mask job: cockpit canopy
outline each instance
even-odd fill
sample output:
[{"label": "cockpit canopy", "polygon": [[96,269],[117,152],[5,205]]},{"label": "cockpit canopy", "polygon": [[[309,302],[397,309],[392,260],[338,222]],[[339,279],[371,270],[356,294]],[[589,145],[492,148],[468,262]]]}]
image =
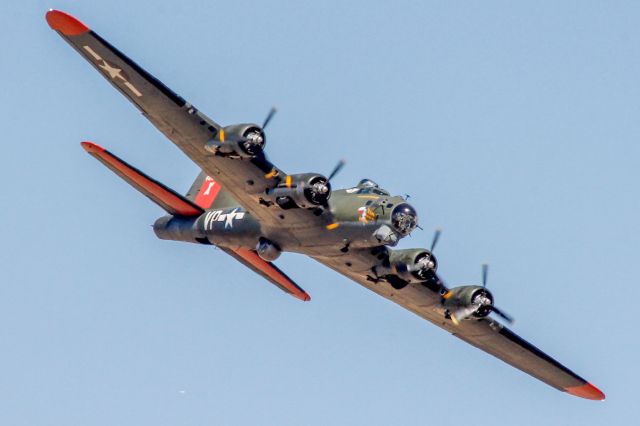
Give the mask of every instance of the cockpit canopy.
[{"label": "cockpit canopy", "polygon": [[372,194],[384,196],[390,196],[389,192],[383,189],[376,183],[370,179],[365,178],[360,181],[357,185],[358,190],[357,193],[360,194]]},{"label": "cockpit canopy", "polygon": [[365,178],[360,181],[357,186],[361,188],[379,188],[379,185],[370,179]]}]

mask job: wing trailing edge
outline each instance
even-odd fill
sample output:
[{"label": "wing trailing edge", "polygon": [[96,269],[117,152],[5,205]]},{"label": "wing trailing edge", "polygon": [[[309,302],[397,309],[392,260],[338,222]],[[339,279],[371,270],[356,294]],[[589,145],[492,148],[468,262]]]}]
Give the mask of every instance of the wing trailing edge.
[{"label": "wing trailing edge", "polygon": [[82,142],[81,145],[88,153],[100,161],[107,167],[140,192],[169,213],[173,215],[192,217],[201,215],[204,211],[201,207],[195,204],[181,195],[132,166],[102,147],[92,142]]}]

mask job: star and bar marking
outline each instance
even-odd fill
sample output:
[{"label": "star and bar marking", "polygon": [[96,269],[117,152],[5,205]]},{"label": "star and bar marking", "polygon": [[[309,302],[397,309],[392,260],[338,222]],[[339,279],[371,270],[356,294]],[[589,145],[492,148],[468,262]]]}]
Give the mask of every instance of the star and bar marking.
[{"label": "star and bar marking", "polygon": [[98,67],[105,71],[106,74],[113,80],[120,79],[123,85],[129,89],[134,95],[138,97],[142,97],[142,93],[131,83],[122,75],[122,71],[123,70],[111,65],[95,52],[90,46],[84,45],[83,48],[87,53],[94,58],[97,62]]}]

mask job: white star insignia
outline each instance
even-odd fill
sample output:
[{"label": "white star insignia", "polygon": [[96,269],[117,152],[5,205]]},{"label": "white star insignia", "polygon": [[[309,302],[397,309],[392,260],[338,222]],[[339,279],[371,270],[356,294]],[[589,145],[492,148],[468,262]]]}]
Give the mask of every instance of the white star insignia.
[{"label": "white star insignia", "polygon": [[107,72],[112,79],[114,79],[117,77],[124,81],[125,81],[121,74],[121,69],[114,67],[110,65],[104,60],[102,60],[103,64],[99,64],[98,66]]}]

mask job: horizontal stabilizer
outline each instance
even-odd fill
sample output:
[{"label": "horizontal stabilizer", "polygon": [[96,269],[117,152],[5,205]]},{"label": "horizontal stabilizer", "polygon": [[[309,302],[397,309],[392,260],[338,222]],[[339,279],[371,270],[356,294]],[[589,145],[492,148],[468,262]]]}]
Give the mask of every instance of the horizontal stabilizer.
[{"label": "horizontal stabilizer", "polygon": [[278,287],[282,290],[303,301],[309,301],[311,296],[296,284],[282,271],[275,265],[262,259],[255,250],[241,248],[237,249],[232,249],[219,247],[224,251]]},{"label": "horizontal stabilizer", "polygon": [[200,216],[204,211],[203,209],[179,194],[157,181],[153,179],[100,146],[91,142],[82,142],[81,146],[90,154],[101,162],[128,183],[159,206],[172,215],[185,216]]}]

